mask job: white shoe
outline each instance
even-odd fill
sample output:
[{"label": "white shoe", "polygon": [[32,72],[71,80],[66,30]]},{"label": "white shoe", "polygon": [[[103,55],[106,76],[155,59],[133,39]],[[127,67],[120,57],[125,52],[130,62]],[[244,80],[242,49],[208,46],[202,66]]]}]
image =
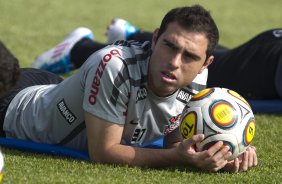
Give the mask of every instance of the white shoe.
[{"label": "white shoe", "polygon": [[113,43],[118,40],[127,40],[129,36],[130,36],[135,33],[139,30],[128,22],[122,19],[113,19],[110,25],[108,26],[106,35],[108,40],[108,43]]},{"label": "white shoe", "polygon": [[49,71],[57,74],[61,74],[70,72],[73,68],[73,66],[71,62],[70,61],[70,52],[73,47],[77,42],[83,38],[84,38],[94,39],[94,36],[91,30],[87,28],[83,27],[78,27],[67,36],[64,40],[54,47],[47,51],[46,51],[37,57],[36,57],[34,62],[32,65],[33,68],[37,68]]}]

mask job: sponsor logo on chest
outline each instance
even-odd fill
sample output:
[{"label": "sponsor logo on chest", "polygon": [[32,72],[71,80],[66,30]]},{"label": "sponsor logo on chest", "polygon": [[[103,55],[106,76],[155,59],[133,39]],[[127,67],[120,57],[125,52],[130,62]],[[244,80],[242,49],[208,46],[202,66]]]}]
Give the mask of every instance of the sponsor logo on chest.
[{"label": "sponsor logo on chest", "polygon": [[192,97],[192,96],[189,92],[189,91],[182,89],[180,89],[177,95],[176,99],[180,101],[181,101],[181,102],[186,104],[188,101],[189,103],[189,101]]}]

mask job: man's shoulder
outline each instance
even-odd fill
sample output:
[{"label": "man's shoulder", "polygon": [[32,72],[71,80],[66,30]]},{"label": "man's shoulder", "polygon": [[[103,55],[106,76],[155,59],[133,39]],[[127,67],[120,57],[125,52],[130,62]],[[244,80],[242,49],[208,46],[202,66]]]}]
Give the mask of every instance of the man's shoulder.
[{"label": "man's shoulder", "polygon": [[147,45],[151,43],[142,43],[131,41],[118,41],[113,44],[109,45],[106,47],[98,51],[89,57],[88,61],[81,67],[80,71],[83,75],[87,74],[88,75],[94,75],[100,78],[105,75],[105,71],[114,77],[120,77],[121,73],[125,79],[129,78],[134,79],[140,79],[140,76],[147,75],[147,67],[150,56],[151,47]]},{"label": "man's shoulder", "polygon": [[125,41],[127,40],[118,40],[111,45],[114,47],[116,47],[121,49],[125,51],[127,50],[132,54],[137,55],[145,53],[149,53],[150,55],[151,49],[151,42],[148,41],[144,42],[144,43],[133,40]]},{"label": "man's shoulder", "polygon": [[151,52],[151,44],[150,42],[146,42],[142,43],[137,41],[132,40],[128,41],[123,40],[119,40],[101,50],[97,53],[101,59],[107,61],[108,58],[109,62],[112,58],[116,58],[116,59],[121,61],[122,64],[134,66],[132,65],[142,65],[147,63],[142,61],[148,61],[148,58],[150,58]]},{"label": "man's shoulder", "polygon": [[151,42],[147,41],[145,42],[141,42],[133,40],[119,40],[115,42],[111,45],[119,46],[130,47],[139,48],[137,47],[144,49],[150,49],[151,47]]}]

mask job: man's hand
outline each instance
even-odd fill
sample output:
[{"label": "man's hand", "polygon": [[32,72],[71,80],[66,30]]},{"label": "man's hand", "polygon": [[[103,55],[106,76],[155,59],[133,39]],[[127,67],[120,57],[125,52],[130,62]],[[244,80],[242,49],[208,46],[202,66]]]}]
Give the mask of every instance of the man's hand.
[{"label": "man's hand", "polygon": [[229,147],[222,147],[224,142],[220,141],[218,142],[212,146],[207,150],[202,151],[198,153],[195,149],[195,144],[202,141],[204,139],[204,135],[202,134],[197,134],[199,135],[195,135],[189,139],[183,141],[183,142],[179,144],[177,148],[176,148],[180,157],[182,158],[183,164],[185,163],[189,165],[192,165],[203,170],[205,170],[215,172],[221,169],[228,163],[227,158],[232,155],[231,154],[230,150],[229,152]]},{"label": "man's hand", "polygon": [[195,151],[195,144],[202,141],[204,138],[203,134],[194,135],[192,138],[173,144],[177,147],[173,147],[165,149],[155,149],[134,147],[120,144],[123,131],[123,125],[114,124],[98,118],[88,113],[85,113],[85,117],[88,140],[88,148],[90,157],[93,161],[101,163],[120,164],[124,164],[132,166],[160,167],[183,166],[194,166],[203,170],[215,172],[221,169],[227,165],[231,165],[231,169],[235,171],[240,170],[238,169],[245,170],[257,162],[256,155],[254,149],[250,149],[242,159],[242,163],[238,165],[238,161],[228,163],[227,158],[232,155],[228,147],[223,147],[223,142],[219,141],[207,150],[199,152]]},{"label": "man's hand", "polygon": [[258,163],[256,152],[256,148],[253,146],[251,146],[247,148],[247,149],[243,154],[231,161],[229,161],[223,169],[224,171],[233,172],[246,171],[250,168],[256,166]]}]

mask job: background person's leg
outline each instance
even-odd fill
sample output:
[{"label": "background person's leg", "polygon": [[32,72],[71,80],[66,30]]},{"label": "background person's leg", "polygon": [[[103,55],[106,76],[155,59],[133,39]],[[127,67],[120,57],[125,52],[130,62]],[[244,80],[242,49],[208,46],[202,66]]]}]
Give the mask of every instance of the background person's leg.
[{"label": "background person's leg", "polygon": [[79,68],[86,60],[91,54],[98,50],[103,48],[103,47],[107,46],[107,44],[101,43],[88,38],[83,38],[74,45],[70,52],[70,61],[73,65],[75,69]]},{"label": "background person's leg", "polygon": [[281,54],[277,68],[275,76],[275,85],[277,92],[281,99],[282,99],[282,51]]}]

